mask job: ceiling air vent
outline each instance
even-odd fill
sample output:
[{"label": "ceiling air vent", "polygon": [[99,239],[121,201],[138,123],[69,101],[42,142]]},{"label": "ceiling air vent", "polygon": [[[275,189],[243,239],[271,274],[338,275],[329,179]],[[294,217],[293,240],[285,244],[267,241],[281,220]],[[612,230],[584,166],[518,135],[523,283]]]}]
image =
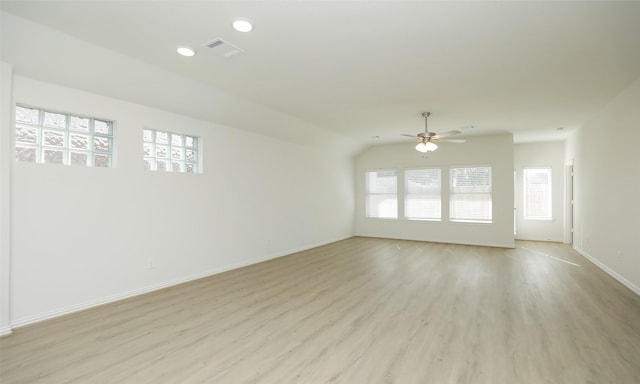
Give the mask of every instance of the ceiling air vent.
[{"label": "ceiling air vent", "polygon": [[207,43],[203,44],[203,47],[206,47],[210,49],[210,51],[226,58],[243,53],[243,50],[224,40],[220,38],[217,38]]}]

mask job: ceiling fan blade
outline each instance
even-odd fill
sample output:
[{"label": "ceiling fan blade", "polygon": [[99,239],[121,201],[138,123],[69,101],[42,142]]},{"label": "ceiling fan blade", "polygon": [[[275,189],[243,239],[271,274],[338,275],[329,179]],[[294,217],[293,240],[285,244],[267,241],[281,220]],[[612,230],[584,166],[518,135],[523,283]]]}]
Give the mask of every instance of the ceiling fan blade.
[{"label": "ceiling fan blade", "polygon": [[415,138],[418,136],[415,135],[405,134],[401,134],[401,136],[403,136]]},{"label": "ceiling fan blade", "polygon": [[434,140],[438,142],[453,143],[464,143],[467,141],[464,139],[436,139]]},{"label": "ceiling fan blade", "polygon": [[441,133],[435,135],[434,138],[438,139],[450,136],[455,135],[462,133],[461,131],[453,130],[454,131],[450,131]]}]

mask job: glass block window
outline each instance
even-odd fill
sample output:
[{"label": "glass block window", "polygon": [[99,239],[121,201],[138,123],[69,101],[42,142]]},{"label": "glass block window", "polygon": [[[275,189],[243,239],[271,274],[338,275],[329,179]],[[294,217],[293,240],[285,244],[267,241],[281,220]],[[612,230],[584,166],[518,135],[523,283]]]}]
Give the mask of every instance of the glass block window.
[{"label": "glass block window", "polygon": [[458,167],[450,169],[450,220],[455,221],[488,223],[492,223],[492,179],[490,166],[472,166],[470,167]]},{"label": "glass block window", "polygon": [[114,131],[114,122],[107,120],[67,113],[50,111],[40,108],[16,105],[15,151],[17,160],[23,162],[46,163],[100,167],[112,167],[113,163]]},{"label": "glass block window", "polygon": [[193,136],[149,129],[144,129],[143,134],[143,155],[144,167],[146,170],[190,173],[200,173],[198,138]]},{"label": "glass block window", "polygon": [[398,217],[397,186],[397,175],[395,170],[380,170],[378,171],[368,171],[366,174],[366,217],[375,218],[381,218],[394,219]]},{"label": "glass block window", "polygon": [[405,171],[405,179],[406,183],[405,192],[405,218],[412,220],[441,220],[441,168],[425,168],[423,169],[409,169]]}]

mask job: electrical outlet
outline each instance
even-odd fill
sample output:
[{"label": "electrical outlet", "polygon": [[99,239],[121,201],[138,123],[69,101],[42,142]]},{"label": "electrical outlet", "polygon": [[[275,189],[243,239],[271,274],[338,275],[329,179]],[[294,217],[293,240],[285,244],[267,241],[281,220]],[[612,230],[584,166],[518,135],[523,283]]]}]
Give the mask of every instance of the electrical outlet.
[{"label": "electrical outlet", "polygon": [[619,250],[617,252],[618,257],[622,257],[622,252],[623,251]]},{"label": "electrical outlet", "polygon": [[151,270],[154,269],[154,260],[150,258],[149,260],[148,258],[147,265],[147,269]]}]

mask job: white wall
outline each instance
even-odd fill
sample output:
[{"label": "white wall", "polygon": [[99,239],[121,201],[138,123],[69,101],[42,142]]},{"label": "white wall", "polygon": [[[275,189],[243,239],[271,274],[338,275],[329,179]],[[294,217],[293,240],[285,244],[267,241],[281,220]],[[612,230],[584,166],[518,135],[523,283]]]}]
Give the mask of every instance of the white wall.
[{"label": "white wall", "polygon": [[[356,153],[360,144],[343,136],[330,132],[301,119],[236,96],[198,82],[82,40],[80,36],[72,36],[3,11],[0,14],[0,29],[2,61],[10,63],[15,74],[140,104],[273,137],[294,143],[319,147],[338,147]],[[174,52],[170,52],[172,58],[185,61]],[[193,60],[205,60],[200,55]],[[225,76],[223,71],[216,75]]]},{"label": "white wall", "polygon": [[9,64],[2,62],[1,65],[0,82],[1,86],[0,105],[0,218],[0,335],[5,334],[10,332],[10,242],[10,209],[11,151],[12,145],[10,131],[12,111],[10,107],[11,101],[12,79],[12,70]]},{"label": "white wall", "polygon": [[574,220],[575,226],[573,247],[640,295],[640,152],[637,147],[640,142],[640,77],[578,131],[568,147],[568,158],[574,158],[574,195],[575,199]]},{"label": "white wall", "polygon": [[[12,229],[11,324],[17,326],[89,306],[349,237],[353,235],[354,199],[352,158],[344,152],[295,144],[136,104],[14,75],[14,102],[116,120],[117,167],[110,169],[12,162],[13,179],[11,186]],[[203,145],[204,173],[194,175],[143,171],[142,162],[142,131],[145,127],[200,136]]]},{"label": "white wall", "polygon": [[[441,144],[439,149],[425,158],[413,148],[415,144],[411,143],[374,146],[361,153],[356,159],[356,235],[365,236],[454,243],[483,245],[505,247],[514,247],[513,222],[514,193],[513,182],[513,143],[511,134],[469,138],[465,144]],[[386,169],[396,169],[400,175],[406,168],[421,167],[442,167],[443,181],[443,221],[437,222],[407,220],[403,219],[403,197],[404,193],[403,178],[399,177],[398,186],[399,220],[365,218],[365,175],[367,170]],[[447,221],[448,209],[448,167],[458,165],[491,165],[493,180],[493,224],[474,224]]]},{"label": "white wall", "polygon": [[[564,141],[556,141],[552,142],[524,143],[514,145],[514,164],[516,171],[516,238],[524,240],[533,240],[562,242],[564,238],[565,195],[564,194],[564,165],[565,161],[564,148]],[[531,167],[547,167],[551,167],[552,173],[552,220],[534,220],[524,219],[523,190],[523,169]]]},{"label": "white wall", "polygon": [[[6,100],[8,80],[15,80],[14,102],[117,120],[117,168],[100,169],[16,163],[11,153],[2,153],[2,164],[10,165],[10,188],[2,173],[4,191],[12,193],[10,229],[2,229],[2,235],[10,233],[11,271],[10,318],[3,308],[1,318],[6,315],[13,327],[100,303],[351,236],[354,228],[353,156],[361,144],[301,120],[191,80],[5,12],[0,12],[2,61],[11,69],[8,76],[3,64],[3,135],[12,143],[13,128],[4,110],[13,111],[13,104]],[[204,175],[144,173],[141,161],[141,131],[145,127],[200,135],[204,148]],[[9,283],[2,275],[0,288]],[[148,270],[150,260],[155,268]]]}]

